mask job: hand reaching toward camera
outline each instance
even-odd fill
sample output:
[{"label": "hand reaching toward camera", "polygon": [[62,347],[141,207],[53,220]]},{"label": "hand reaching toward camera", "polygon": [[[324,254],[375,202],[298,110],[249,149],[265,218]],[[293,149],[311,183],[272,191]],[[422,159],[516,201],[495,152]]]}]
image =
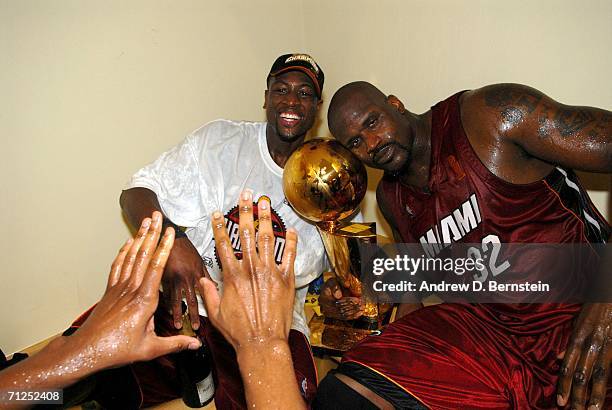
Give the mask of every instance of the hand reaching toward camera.
[{"label": "hand reaching toward camera", "polygon": [[267,199],[260,199],[258,204],[259,230],[256,239],[252,210],[253,201],[251,191],[244,191],[239,202],[239,221],[240,239],[244,257],[239,262],[234,255],[221,213],[214,212],[212,219],[216,248],[222,265],[223,281],[223,293],[219,294],[214,283],[208,279],[201,279],[200,283],[210,321],[232,345],[236,352],[249,407],[268,408],[303,409],[305,405],[297,386],[290,352],[287,340],[292,321],[295,292],[293,267],[297,248],[297,233],[290,228],[287,232],[286,243],[281,265],[277,266],[274,259],[274,240],[270,212],[270,204]]},{"label": "hand reaching toward camera", "polygon": [[256,240],[252,210],[252,195],[246,190],[241,196],[239,203],[240,215],[240,239],[243,252],[243,259],[239,261],[234,255],[221,213],[214,212],[212,219],[214,237],[223,272],[223,297],[220,297],[215,285],[207,278],[202,281],[202,289],[209,319],[236,349],[248,344],[266,343],[287,340],[291,324],[295,292],[293,268],[297,243],[297,235],[294,230],[288,230],[282,264],[277,266],[274,259],[274,237],[272,227],[269,202],[263,198],[258,203],[259,229]]},{"label": "hand reaching toward camera", "polygon": [[[174,240],[174,232],[172,228],[167,229],[160,242],[161,224],[161,213],[155,212],[152,217],[144,219],[135,238],[128,240],[120,250],[112,264],[105,293],[83,325],[72,336],[56,338],[39,353],[0,372],[0,391],[5,391],[9,388],[33,390],[60,388],[74,383],[80,379],[100,370],[133,362],[148,360],[184,349],[196,349],[201,345],[197,339],[185,336],[159,337],[155,334],[153,318],[158,302],[160,280]],[[19,406],[28,406],[27,401]]]}]

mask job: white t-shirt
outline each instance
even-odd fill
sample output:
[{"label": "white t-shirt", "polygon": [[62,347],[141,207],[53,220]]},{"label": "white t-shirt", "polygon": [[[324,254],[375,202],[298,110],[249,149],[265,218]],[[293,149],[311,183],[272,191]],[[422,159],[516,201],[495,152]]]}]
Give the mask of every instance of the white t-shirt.
[{"label": "white t-shirt", "polygon": [[[269,153],[266,140],[266,123],[217,120],[205,125],[188,135],[183,142],[161,155],[157,160],[138,171],[125,188],[142,187],[155,191],[164,214],[177,225],[186,227],[186,234],[200,254],[209,273],[222,290],[222,278],[216,254],[210,220],[211,213],[218,209],[224,214],[230,237],[235,251],[240,252],[238,233],[238,201],[241,191],[246,188],[252,189],[254,202],[264,195],[270,198],[274,233],[276,238],[275,254],[279,263],[282,256],[286,229],[292,227],[297,230],[299,237],[295,266],[296,295],[294,307],[292,327],[308,336],[309,332],[304,315],[304,301],[309,283],[320,275],[326,267],[325,251],[320,236],[315,227],[298,216],[287,203],[282,188],[282,177],[283,169],[276,164]],[[202,301],[198,298],[200,314],[206,315]]]}]

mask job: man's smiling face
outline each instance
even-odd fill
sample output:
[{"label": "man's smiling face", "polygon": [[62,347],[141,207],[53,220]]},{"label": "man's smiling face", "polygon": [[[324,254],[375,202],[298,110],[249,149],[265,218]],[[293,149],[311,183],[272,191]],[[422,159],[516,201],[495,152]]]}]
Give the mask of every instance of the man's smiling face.
[{"label": "man's smiling face", "polygon": [[312,128],[321,100],[317,97],[313,83],[309,76],[300,71],[289,71],[270,78],[265,95],[265,105],[267,122],[283,140],[291,141],[303,136]]}]

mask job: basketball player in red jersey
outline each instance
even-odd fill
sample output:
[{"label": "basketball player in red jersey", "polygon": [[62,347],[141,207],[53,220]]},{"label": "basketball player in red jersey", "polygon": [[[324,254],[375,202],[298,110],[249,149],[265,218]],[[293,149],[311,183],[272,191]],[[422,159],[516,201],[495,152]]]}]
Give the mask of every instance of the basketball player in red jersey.
[{"label": "basketball player in red jersey", "polygon": [[[398,97],[388,96],[369,83],[355,82],[340,88],[331,101],[328,117],[331,133],[367,165],[386,171],[377,189],[377,201],[398,242],[430,244],[444,242],[435,237],[440,221],[468,203],[478,222],[451,240],[473,244],[487,238],[503,243],[544,243],[607,242],[611,228],[597,212],[571,169],[612,173],[612,113],[597,108],[568,106],[558,103],[533,88],[515,84],[500,84],[458,93],[418,116],[406,110]],[[332,383],[322,382],[318,395],[324,397],[327,384],[332,395],[340,380],[372,401],[399,407],[424,405],[435,409],[551,408],[570,404],[573,408],[603,409],[605,399],[611,400],[607,385],[612,353],[612,304],[556,305],[443,304],[416,310],[392,324],[379,337],[370,337],[345,355]]]}]

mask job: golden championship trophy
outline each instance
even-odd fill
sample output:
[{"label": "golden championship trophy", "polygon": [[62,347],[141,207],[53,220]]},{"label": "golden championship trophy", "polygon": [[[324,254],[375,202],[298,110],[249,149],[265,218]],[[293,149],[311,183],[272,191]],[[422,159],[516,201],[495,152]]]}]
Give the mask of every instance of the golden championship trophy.
[{"label": "golden championship trophy", "polygon": [[365,299],[366,295],[362,293],[361,266],[359,243],[376,243],[375,223],[351,223],[343,221],[355,213],[367,190],[367,175],[364,165],[348,150],[335,140],[314,139],[305,143],[290,156],[284,168],[283,179],[283,187],[286,198],[294,210],[304,218],[317,226],[322,238],[333,271],[345,295],[363,298],[364,310],[363,316],[356,320],[344,321],[314,316],[310,323],[312,347],[318,347],[329,353],[341,353],[347,350],[360,340],[378,330],[382,324],[382,315],[376,302]]}]

